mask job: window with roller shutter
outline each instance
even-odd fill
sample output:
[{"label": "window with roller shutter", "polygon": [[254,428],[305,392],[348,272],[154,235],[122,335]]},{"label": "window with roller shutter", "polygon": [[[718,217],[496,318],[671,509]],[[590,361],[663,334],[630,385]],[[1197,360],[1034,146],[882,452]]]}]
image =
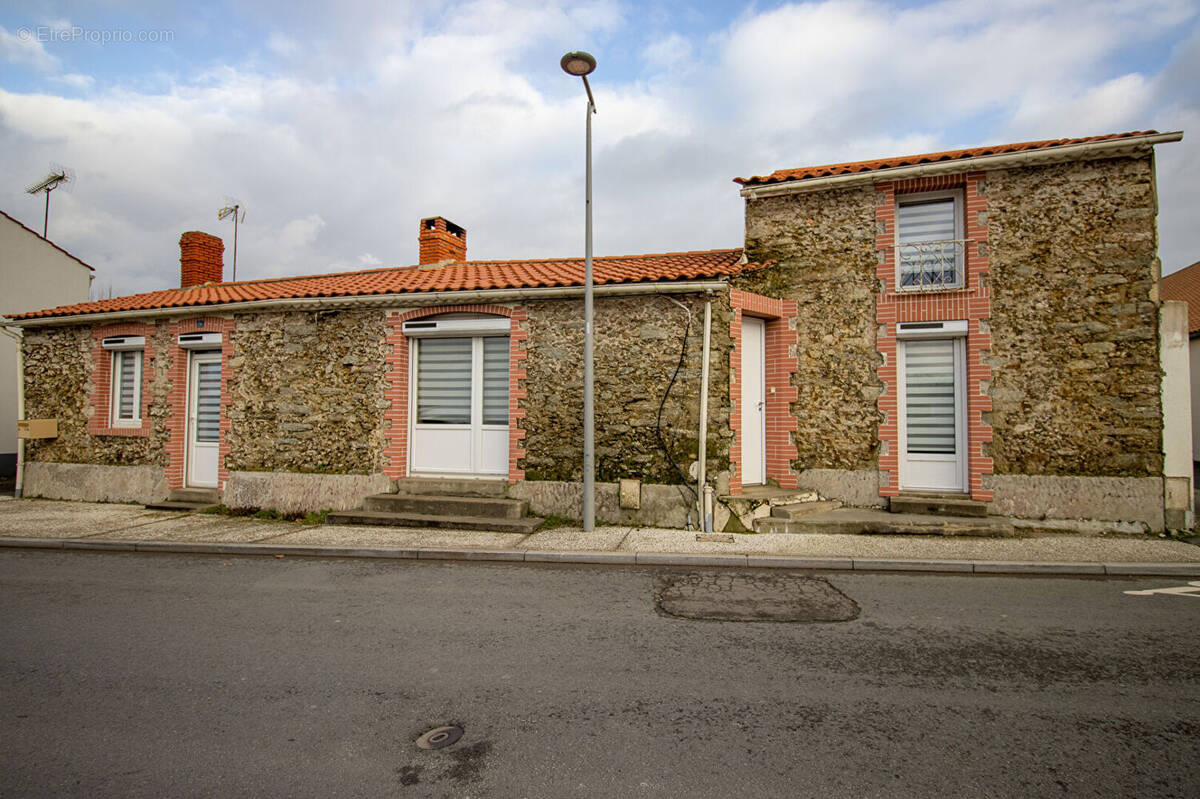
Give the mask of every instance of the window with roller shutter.
[{"label": "window with roller shutter", "polygon": [[111,408],[111,427],[136,427],[141,425],[141,393],[143,353],[139,351],[118,351],[112,353]]}]

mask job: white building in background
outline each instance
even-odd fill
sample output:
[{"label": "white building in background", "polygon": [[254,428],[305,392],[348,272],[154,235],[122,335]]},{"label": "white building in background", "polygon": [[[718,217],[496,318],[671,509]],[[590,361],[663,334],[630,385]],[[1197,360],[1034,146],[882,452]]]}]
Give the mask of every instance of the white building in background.
[{"label": "white building in background", "polygon": [[[1191,373],[1191,414],[1194,422],[1200,422],[1200,261],[1162,278],[1162,299],[1187,302],[1189,312],[1188,316],[1189,346]],[[1193,457],[1200,457],[1200,423],[1194,423],[1192,427],[1192,443]]]},{"label": "white building in background", "polygon": [[[88,300],[94,268],[0,210],[0,316]],[[17,343],[9,335],[0,336],[0,477],[9,477],[15,473],[17,445],[16,429],[17,415]]]}]

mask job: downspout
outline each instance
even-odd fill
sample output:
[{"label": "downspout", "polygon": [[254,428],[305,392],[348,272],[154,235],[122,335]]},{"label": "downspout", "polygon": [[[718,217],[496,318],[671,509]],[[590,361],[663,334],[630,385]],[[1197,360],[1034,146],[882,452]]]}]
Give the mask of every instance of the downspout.
[{"label": "downspout", "polygon": [[[14,340],[16,344],[17,398],[17,420],[23,420],[25,415],[24,403],[23,334],[4,326],[0,331]],[[18,437],[17,444],[14,498],[21,499],[23,492],[23,475],[25,442],[24,438]]]},{"label": "downspout", "polygon": [[712,311],[711,294],[706,292],[705,318],[703,340],[698,447],[697,487],[698,511],[704,532],[711,533],[713,526],[713,517],[711,489],[706,485],[708,402],[710,370],[711,316]]}]

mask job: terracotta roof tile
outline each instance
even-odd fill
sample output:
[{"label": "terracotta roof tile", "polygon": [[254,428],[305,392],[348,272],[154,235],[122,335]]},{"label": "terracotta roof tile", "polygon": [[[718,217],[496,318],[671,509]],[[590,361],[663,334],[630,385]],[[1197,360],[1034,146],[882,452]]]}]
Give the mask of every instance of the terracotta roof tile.
[{"label": "terracotta roof tile", "polygon": [[1162,278],[1161,294],[1164,300],[1176,300],[1185,301],[1188,306],[1189,318],[1188,327],[1190,335],[1200,331],[1200,261],[1189,266]]},{"label": "terracotta roof tile", "polygon": [[[582,286],[584,277],[584,259],[548,259],[544,260],[455,262],[433,267],[403,267],[233,283],[211,284],[185,289],[173,289],[64,306],[11,316],[18,320],[126,311],[208,306],[244,301],[498,289]],[[744,262],[742,248],[719,250],[594,258],[594,280],[597,285],[608,284],[681,280],[730,276],[758,267]]]},{"label": "terracotta roof tile", "polygon": [[744,186],[762,185],[797,180],[813,179],[870,172],[890,168],[966,159],[980,156],[1005,154],[1036,150],[1042,150],[1084,143],[1113,140],[1154,134],[1158,131],[1149,130],[1089,137],[1036,141],[948,151],[890,158],[778,170],[766,176],[738,177],[733,181]]}]

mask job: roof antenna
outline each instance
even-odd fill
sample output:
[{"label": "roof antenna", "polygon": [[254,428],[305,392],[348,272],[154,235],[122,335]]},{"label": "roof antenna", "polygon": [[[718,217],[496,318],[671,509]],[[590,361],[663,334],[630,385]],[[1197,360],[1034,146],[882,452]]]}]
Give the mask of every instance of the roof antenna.
[{"label": "roof antenna", "polygon": [[224,207],[218,211],[218,220],[224,220],[232,215],[234,222],[234,235],[233,258],[232,273],[230,282],[236,282],[237,238],[239,221],[244,221],[245,217],[244,205],[236,198],[225,196],[223,199]]},{"label": "roof antenna", "polygon": [[47,238],[50,192],[62,185],[68,186],[68,191],[76,179],[74,170],[51,162],[50,172],[45,178],[28,186],[25,191],[32,195],[41,192],[45,192],[45,210],[44,217],[43,238]]}]

